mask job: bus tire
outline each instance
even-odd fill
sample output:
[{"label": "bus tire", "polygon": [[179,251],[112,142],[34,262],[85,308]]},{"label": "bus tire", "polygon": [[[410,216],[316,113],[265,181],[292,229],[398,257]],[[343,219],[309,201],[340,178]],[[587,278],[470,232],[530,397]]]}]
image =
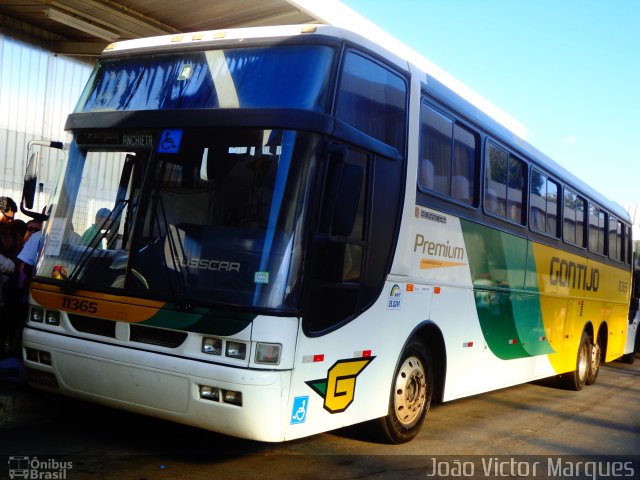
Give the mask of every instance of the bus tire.
[{"label": "bus tire", "polygon": [[633,364],[635,361],[635,352],[630,352],[632,353],[625,354],[619,359],[624,363],[629,364]]},{"label": "bus tire", "polygon": [[595,383],[602,363],[602,342],[599,333],[595,341],[592,345],[591,352],[591,357],[589,365],[589,369],[586,381],[586,385],[591,385]]},{"label": "bus tire", "polygon": [[564,387],[568,389],[578,391],[582,389],[586,383],[591,363],[591,355],[592,349],[590,340],[587,333],[583,331],[579,346],[576,361],[576,367],[574,371],[563,374],[560,377],[561,382]]},{"label": "bus tire", "polygon": [[635,357],[636,353],[640,353],[640,325],[636,331],[634,343],[633,351],[624,355],[619,359],[623,362],[629,364],[633,364],[635,361]]},{"label": "bus tire", "polygon": [[395,444],[405,443],[413,439],[421,430],[432,399],[433,391],[433,369],[431,357],[422,343],[414,340],[408,344],[404,351],[394,376],[391,391],[388,415],[379,419],[381,432],[386,441]]}]

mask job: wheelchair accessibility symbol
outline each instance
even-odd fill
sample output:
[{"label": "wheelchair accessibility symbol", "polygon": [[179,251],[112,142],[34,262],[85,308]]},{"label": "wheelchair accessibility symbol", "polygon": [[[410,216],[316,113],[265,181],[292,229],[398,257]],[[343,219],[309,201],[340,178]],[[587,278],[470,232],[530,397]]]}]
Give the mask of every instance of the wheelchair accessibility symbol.
[{"label": "wheelchair accessibility symbol", "polygon": [[183,130],[164,130],[161,135],[157,151],[159,153],[178,153],[180,147]]},{"label": "wheelchair accessibility symbol", "polygon": [[290,424],[300,424],[305,422],[306,418],[309,396],[304,396],[302,397],[295,397],[293,404],[291,420]]}]

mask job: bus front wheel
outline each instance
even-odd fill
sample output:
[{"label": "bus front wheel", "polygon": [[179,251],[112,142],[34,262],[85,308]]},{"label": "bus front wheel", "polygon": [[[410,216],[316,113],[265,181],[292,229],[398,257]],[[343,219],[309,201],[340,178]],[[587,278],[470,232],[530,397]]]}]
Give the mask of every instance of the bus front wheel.
[{"label": "bus front wheel", "polygon": [[433,370],[431,357],[423,344],[417,341],[412,341],[404,350],[393,379],[388,415],[379,419],[381,430],[386,440],[392,443],[398,444],[410,441],[420,432],[430,405],[433,393]]}]

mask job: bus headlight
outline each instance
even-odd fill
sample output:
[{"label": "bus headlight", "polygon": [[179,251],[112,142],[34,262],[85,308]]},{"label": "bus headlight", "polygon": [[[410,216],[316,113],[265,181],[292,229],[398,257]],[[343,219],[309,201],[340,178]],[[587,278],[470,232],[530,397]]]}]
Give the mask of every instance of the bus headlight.
[{"label": "bus headlight", "polygon": [[60,312],[56,311],[47,310],[45,316],[45,323],[48,325],[52,325],[56,326],[60,325]]},{"label": "bus headlight", "polygon": [[264,343],[257,343],[256,350],[255,358],[255,362],[261,364],[270,364],[275,365],[279,364],[280,360],[281,350],[282,346],[280,344]]},{"label": "bus headlight", "polygon": [[242,392],[222,389],[214,386],[199,385],[199,394],[201,399],[207,400],[220,403],[225,403],[242,407]]},{"label": "bus headlight", "polygon": [[217,338],[208,337],[204,337],[202,343],[202,352],[213,355],[222,355],[222,340]]},{"label": "bus headlight", "polygon": [[223,399],[224,403],[233,404],[233,405],[242,406],[242,393],[237,391],[225,390],[223,390]]},{"label": "bus headlight", "polygon": [[30,311],[30,321],[40,323],[42,323],[44,318],[44,309],[35,307],[32,307]]},{"label": "bus headlight", "polygon": [[220,391],[217,387],[206,386],[200,385],[199,389],[200,393],[200,398],[218,402],[220,401]]},{"label": "bus headlight", "polygon": [[246,344],[238,342],[230,341],[226,341],[226,356],[232,358],[245,360],[246,356]]}]

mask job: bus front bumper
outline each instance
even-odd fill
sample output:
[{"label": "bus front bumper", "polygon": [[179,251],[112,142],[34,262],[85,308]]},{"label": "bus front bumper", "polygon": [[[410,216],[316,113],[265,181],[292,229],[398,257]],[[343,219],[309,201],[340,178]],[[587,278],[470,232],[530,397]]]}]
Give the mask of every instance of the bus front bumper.
[{"label": "bus front bumper", "polygon": [[23,351],[29,382],[34,387],[112,407],[165,419],[241,438],[273,442],[284,441],[283,399],[287,397],[291,374],[289,370],[282,371],[245,369],[163,354],[142,349],[133,349],[105,343],[83,340],[63,335],[55,335],[26,327],[23,338]]}]

